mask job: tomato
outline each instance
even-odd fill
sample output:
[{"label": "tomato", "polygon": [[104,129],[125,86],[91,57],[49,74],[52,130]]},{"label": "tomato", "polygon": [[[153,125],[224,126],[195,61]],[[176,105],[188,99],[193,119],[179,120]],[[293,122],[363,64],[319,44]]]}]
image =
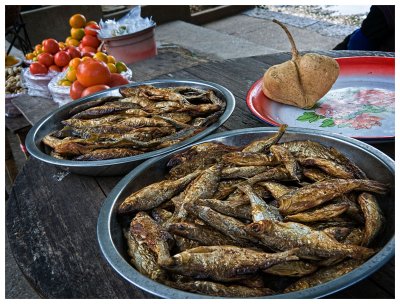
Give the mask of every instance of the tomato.
[{"label": "tomato", "polygon": [[82,57],[83,56],[82,58],[92,58],[94,55],[94,53],[92,52],[84,52],[86,53],[82,53]]},{"label": "tomato", "polygon": [[81,49],[81,53],[91,53],[95,54],[96,53],[96,49],[92,47],[88,46],[83,46]]},{"label": "tomato", "polygon": [[54,65],[49,66],[48,69],[49,71],[60,72],[61,72],[60,66],[59,68],[58,66],[53,64]]},{"label": "tomato", "polygon": [[57,41],[57,40],[50,38],[49,39],[45,39],[43,42],[43,51],[52,54],[56,54],[60,49],[59,45]]},{"label": "tomato", "polygon": [[76,80],[76,81],[73,82],[70,89],[70,96],[73,100],[78,99],[80,98],[82,93],[86,88]]},{"label": "tomato", "polygon": [[89,59],[84,61],[77,67],[76,71],[76,75],[79,82],[84,86],[88,87],[100,84],[107,84],[110,80],[111,74],[107,66],[104,62],[98,61],[91,59]]},{"label": "tomato", "polygon": [[97,85],[91,86],[82,91],[81,97],[84,97],[88,95],[94,94],[96,92],[108,89],[110,88],[109,86],[102,84]]},{"label": "tomato", "polygon": [[116,73],[111,73],[111,79],[109,83],[107,84],[111,87],[113,87],[127,84],[130,82],[127,79],[120,74]]},{"label": "tomato", "polygon": [[35,75],[40,74],[47,74],[48,72],[48,70],[46,66],[40,63],[36,62],[35,62],[31,64],[29,68],[31,74]]},{"label": "tomato", "polygon": [[87,24],[85,28],[84,29],[85,35],[96,36],[97,38],[97,33],[99,33],[95,30],[100,30],[100,27],[96,24]]},{"label": "tomato", "polygon": [[63,67],[68,65],[71,58],[69,54],[65,51],[59,51],[59,52],[55,54],[54,59],[55,64],[58,66]]},{"label": "tomato", "polygon": [[75,58],[79,58],[81,57],[81,53],[78,49],[78,48],[73,46],[69,46],[66,50],[66,52],[70,55],[71,59]]},{"label": "tomato", "polygon": [[72,28],[83,28],[86,24],[86,19],[84,15],[80,14],[75,14],[69,18],[69,23]]},{"label": "tomato", "polygon": [[85,35],[82,39],[81,42],[83,46],[91,46],[89,47],[97,48],[100,44],[101,42],[97,37],[89,35]]},{"label": "tomato", "polygon": [[52,65],[53,65],[54,61],[53,55],[52,55],[48,53],[42,53],[37,56],[38,62],[48,67]]}]

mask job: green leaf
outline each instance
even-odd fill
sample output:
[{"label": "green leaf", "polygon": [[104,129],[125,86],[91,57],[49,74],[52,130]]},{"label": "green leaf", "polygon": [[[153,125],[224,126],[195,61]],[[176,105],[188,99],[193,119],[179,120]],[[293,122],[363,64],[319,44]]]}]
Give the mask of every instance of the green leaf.
[{"label": "green leaf", "polygon": [[311,119],[315,118],[315,116],[318,116],[314,113],[316,112],[304,112],[303,115],[300,116],[296,119],[299,121],[309,121]]},{"label": "green leaf", "polygon": [[322,127],[331,127],[335,126],[335,123],[333,119],[331,118],[323,120],[321,125],[319,126]]}]

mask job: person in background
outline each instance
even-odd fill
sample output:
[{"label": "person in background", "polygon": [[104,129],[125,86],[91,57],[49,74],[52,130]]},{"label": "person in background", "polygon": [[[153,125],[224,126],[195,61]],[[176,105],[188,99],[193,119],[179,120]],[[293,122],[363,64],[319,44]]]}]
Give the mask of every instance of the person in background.
[{"label": "person in background", "polygon": [[348,36],[333,49],[336,50],[359,50],[382,51],[386,51],[395,52],[395,5],[372,5],[366,19],[363,20],[361,27]]}]

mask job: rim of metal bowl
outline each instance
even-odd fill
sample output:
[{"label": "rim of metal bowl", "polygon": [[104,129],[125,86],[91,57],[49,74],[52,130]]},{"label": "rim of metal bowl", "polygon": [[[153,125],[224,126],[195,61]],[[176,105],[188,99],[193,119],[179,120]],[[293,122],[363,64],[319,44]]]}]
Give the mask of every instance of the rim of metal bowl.
[{"label": "rim of metal bowl", "polygon": [[[275,127],[259,127],[228,131],[210,135],[195,143],[181,148],[170,153],[156,158],[150,159],[136,167],[117,184],[109,194],[104,202],[99,214],[97,225],[97,236],[100,247],[104,257],[116,272],[132,284],[149,293],[162,298],[185,298],[214,299],[220,297],[215,297],[188,292],[172,288],[166,285],[158,283],[140,273],[120,255],[112,240],[111,230],[112,212],[114,206],[125,187],[128,183],[149,166],[155,163],[160,159],[187,149],[191,146],[215,139],[219,139],[237,135],[268,132],[272,131],[276,132],[279,129]],[[320,298],[339,291],[348,287],[360,281],[376,271],[385,264],[394,256],[395,246],[395,238],[393,236],[380,251],[356,269],[338,278],[311,288],[294,292],[263,297],[258,298]],[[301,128],[288,128],[285,133],[298,133],[314,135],[319,135],[347,143],[377,157],[394,175],[395,169],[394,161],[389,157],[377,149],[361,141],[338,134],[323,131]]]},{"label": "rim of metal bowl", "polygon": [[[55,165],[60,166],[73,168],[90,167],[94,168],[99,167],[125,164],[137,161],[141,161],[161,155],[192,143],[202,138],[211,133],[221,126],[231,115],[235,107],[235,97],[228,89],[223,86],[213,82],[193,80],[183,80],[159,79],[133,83],[105,90],[87,97],[79,99],[73,102],[62,106],[44,117],[34,125],[28,133],[26,139],[25,144],[28,151],[32,156],[44,162]],[[67,108],[75,106],[102,96],[110,96],[106,94],[121,88],[138,86],[143,84],[154,85],[163,85],[168,84],[202,86],[207,86],[215,89],[224,95],[226,102],[226,106],[225,110],[215,123],[212,124],[202,131],[183,141],[168,147],[134,156],[98,161],[77,161],[57,159],[43,152],[38,146],[36,137],[39,131],[53,115]]]}]

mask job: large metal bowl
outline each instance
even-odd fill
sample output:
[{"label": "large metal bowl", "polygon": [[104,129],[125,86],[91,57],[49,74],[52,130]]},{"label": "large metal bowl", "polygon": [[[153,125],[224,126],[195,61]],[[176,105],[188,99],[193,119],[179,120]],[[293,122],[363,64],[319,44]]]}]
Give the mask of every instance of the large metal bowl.
[{"label": "large metal bowl", "polygon": [[[351,285],[368,276],[385,264],[394,254],[395,245],[394,236],[395,227],[394,202],[394,184],[395,168],[393,160],[375,148],[360,141],[339,135],[325,132],[299,128],[289,128],[280,141],[305,140],[310,140],[319,142],[325,145],[335,147],[362,168],[370,178],[391,185],[391,191],[384,199],[385,203],[380,205],[386,218],[386,226],[382,236],[375,245],[382,249],[366,262],[356,269],[341,277],[326,283],[301,291],[271,296],[266,298],[319,298],[338,291]],[[140,288],[156,296],[164,298],[211,298],[206,296],[174,289],[154,281],[136,271],[134,267],[130,265],[124,238],[122,234],[122,229],[117,218],[117,207],[128,195],[144,186],[163,179],[166,172],[166,164],[173,155],[189,148],[188,146],[155,159],[149,160],[137,167],[119,182],[109,195],[100,211],[97,227],[98,240],[104,256],[110,264],[123,278]],[[211,141],[221,142],[225,144],[238,146],[246,144],[256,139],[276,132],[278,128],[253,128],[224,132],[209,136],[195,144]]]},{"label": "large metal bowl", "polygon": [[120,96],[117,88],[106,90],[101,92],[65,105],[41,119],[29,132],[26,138],[26,147],[29,153],[34,157],[47,163],[55,165],[64,170],[79,174],[97,176],[104,176],[121,175],[127,173],[139,164],[148,159],[159,156],[177,149],[189,144],[195,142],[213,132],[225,122],[233,112],[235,105],[235,99],[232,93],[224,87],[215,83],[201,81],[179,80],[153,80],[151,81],[139,82],[121,87],[129,87],[147,84],[159,87],[189,86],[201,89],[212,89],[218,97],[226,101],[226,109],[216,122],[211,125],[201,132],[177,144],[161,149],[135,156],[122,158],[98,161],[81,161],[63,160],[57,159],[45,153],[45,148],[41,141],[43,137],[52,132],[61,128],[61,121],[69,117],[69,112],[73,107],[91,100],[106,96]]}]

